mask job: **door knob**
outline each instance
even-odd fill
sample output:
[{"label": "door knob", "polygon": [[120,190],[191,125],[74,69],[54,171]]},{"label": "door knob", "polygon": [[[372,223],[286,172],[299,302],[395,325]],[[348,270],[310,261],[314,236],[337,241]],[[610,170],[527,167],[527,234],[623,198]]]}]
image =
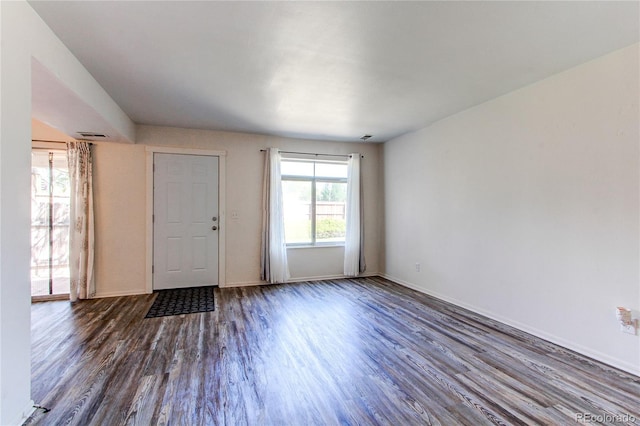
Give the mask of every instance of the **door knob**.
[{"label": "door knob", "polygon": [[215,221],[213,222],[217,221],[217,217],[214,216],[212,219],[212,221]]},{"label": "door knob", "polygon": [[212,226],[212,230],[215,231],[219,228],[216,226]]}]

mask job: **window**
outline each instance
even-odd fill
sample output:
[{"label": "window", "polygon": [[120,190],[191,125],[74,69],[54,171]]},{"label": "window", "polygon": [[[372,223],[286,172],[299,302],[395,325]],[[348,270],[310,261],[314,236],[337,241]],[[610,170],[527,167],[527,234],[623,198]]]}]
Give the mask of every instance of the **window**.
[{"label": "window", "polygon": [[281,163],[281,174],[283,193],[285,231],[286,244],[290,246],[301,245],[330,245],[341,244],[345,242],[346,225],[347,162],[316,161],[293,159],[283,159]]},{"label": "window", "polygon": [[70,185],[66,151],[34,149],[32,153],[31,218],[31,291],[32,297],[49,296],[69,293],[69,234],[70,212]]}]

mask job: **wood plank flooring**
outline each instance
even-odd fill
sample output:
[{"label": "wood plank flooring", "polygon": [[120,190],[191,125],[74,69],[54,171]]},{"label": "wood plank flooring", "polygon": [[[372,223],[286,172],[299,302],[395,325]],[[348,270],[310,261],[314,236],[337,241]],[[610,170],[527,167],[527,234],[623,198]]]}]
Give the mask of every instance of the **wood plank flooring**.
[{"label": "wood plank flooring", "polygon": [[485,424],[544,425],[587,423],[640,425],[640,377],[622,372],[512,328],[380,278],[365,278],[216,290],[216,312],[143,319],[155,296],[150,295],[91,300],[72,305],[68,302],[49,302],[32,305],[32,395],[35,402],[52,410],[45,414],[40,409],[26,424],[53,425],[375,425],[480,425]]}]

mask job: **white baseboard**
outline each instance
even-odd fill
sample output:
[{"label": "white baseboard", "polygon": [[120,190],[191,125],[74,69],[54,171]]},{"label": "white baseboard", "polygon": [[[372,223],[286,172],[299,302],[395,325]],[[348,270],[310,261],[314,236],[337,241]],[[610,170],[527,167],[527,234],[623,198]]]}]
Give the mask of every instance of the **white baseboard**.
[{"label": "white baseboard", "polygon": [[[330,275],[322,276],[302,277],[298,277],[292,278],[286,283],[292,283],[308,281],[318,281],[335,279],[356,278],[368,277],[377,276],[382,276],[378,273],[369,273],[365,272],[357,277],[348,277],[344,275]],[[224,288],[243,287],[265,285],[270,285],[270,283],[263,281],[250,281],[246,282],[225,283],[224,285],[220,285],[220,288]]]},{"label": "white baseboard", "polygon": [[227,288],[246,287],[264,285],[269,284],[264,281],[249,281],[245,282],[241,282],[229,283],[229,282],[222,284],[219,285],[220,288]]},{"label": "white baseboard", "polygon": [[425,289],[417,285],[392,276],[386,273],[379,275],[385,278],[396,283],[441,300],[448,302],[505,324],[535,336],[594,359],[629,373],[640,376],[640,366],[629,363],[592,349],[528,325],[514,320],[445,295]]},{"label": "white baseboard", "polygon": [[33,414],[34,414],[36,410],[34,401],[30,400],[27,406],[19,415],[20,417],[15,420],[17,421],[9,423],[11,425],[20,425],[24,424],[27,419]]},{"label": "white baseboard", "polygon": [[97,293],[92,297],[93,299],[114,297],[129,296],[149,294],[145,289],[138,289],[136,290],[128,290],[109,292],[101,292]]},{"label": "white baseboard", "polygon": [[378,276],[378,273],[370,273],[364,272],[366,273],[361,274],[356,277],[346,276],[342,274],[336,275],[317,276],[305,277],[298,277],[292,278],[287,282],[290,283],[309,281],[317,281],[337,279],[342,279],[361,278],[374,276]]}]

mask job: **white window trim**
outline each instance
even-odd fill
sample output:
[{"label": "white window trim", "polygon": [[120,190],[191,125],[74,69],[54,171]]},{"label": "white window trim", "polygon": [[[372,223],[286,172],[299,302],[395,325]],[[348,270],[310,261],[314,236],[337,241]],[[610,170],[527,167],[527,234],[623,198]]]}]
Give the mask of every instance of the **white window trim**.
[{"label": "white window trim", "polygon": [[[311,190],[312,212],[311,211],[312,221],[312,243],[286,243],[286,249],[309,248],[336,247],[344,247],[346,241],[324,242],[318,243],[316,237],[316,182],[343,183],[347,184],[347,177],[342,178],[324,177],[315,177],[315,166],[314,169],[314,176],[294,175],[281,174],[281,181],[291,181],[312,182]],[[347,164],[347,160],[328,160],[315,158],[287,157],[283,156],[282,161],[294,161],[310,163],[341,164]]]}]

